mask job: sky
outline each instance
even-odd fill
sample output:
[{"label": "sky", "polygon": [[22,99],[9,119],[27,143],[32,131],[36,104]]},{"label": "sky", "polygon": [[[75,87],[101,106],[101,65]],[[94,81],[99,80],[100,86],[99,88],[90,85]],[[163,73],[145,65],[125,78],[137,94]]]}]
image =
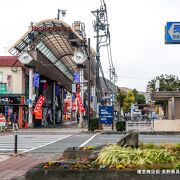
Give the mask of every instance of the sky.
[{"label": "sky", "polygon": [[[139,91],[145,91],[148,81],[161,74],[172,74],[180,77],[180,45],[165,45],[165,28],[166,22],[180,22],[180,14],[179,10],[180,4],[180,0],[105,0],[108,13],[108,20],[110,25],[112,58],[116,72],[118,76],[117,86],[122,87],[135,88]],[[91,46],[95,49],[96,45],[95,32],[94,32],[92,23],[95,19],[91,11],[98,9],[100,6],[100,0],[53,0],[49,1],[39,0],[1,0],[0,5],[1,9],[0,14],[0,55],[9,55],[8,50],[28,29],[30,22],[38,22],[47,19],[54,19],[57,15],[57,11],[58,9],[67,11],[67,15],[62,20],[66,22],[70,25],[75,21],[81,21],[85,23],[87,38],[91,38]],[[105,47],[100,49],[101,63],[104,71],[105,77],[109,78],[109,69],[106,49]]]}]

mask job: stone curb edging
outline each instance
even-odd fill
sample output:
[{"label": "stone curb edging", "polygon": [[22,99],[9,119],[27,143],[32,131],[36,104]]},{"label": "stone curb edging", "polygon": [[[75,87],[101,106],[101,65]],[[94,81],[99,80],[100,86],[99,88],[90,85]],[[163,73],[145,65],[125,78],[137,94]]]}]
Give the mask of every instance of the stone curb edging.
[{"label": "stone curb edging", "polygon": [[38,180],[42,179],[51,180],[57,180],[61,179],[66,180],[83,180],[81,179],[90,180],[94,179],[97,180],[145,180],[143,179],[150,180],[165,180],[167,179],[176,180],[180,177],[179,176],[178,174],[139,174],[138,175],[137,170],[111,170],[103,169],[99,170],[95,169],[89,170],[81,170],[75,169],[77,170],[61,169],[46,169],[34,168],[32,169],[26,173],[25,178],[27,180]]},{"label": "stone curb edging", "polygon": [[[180,135],[180,132],[166,132],[160,131],[158,132],[139,132],[139,134],[156,135]],[[125,134],[129,133],[125,131],[124,132],[114,131],[107,131],[99,130],[95,130],[94,133],[109,134]]]}]

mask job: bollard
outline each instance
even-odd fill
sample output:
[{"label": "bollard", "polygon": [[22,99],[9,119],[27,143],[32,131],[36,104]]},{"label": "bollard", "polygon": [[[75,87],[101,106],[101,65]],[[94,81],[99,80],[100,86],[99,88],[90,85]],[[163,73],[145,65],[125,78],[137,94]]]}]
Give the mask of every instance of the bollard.
[{"label": "bollard", "polygon": [[14,149],[14,153],[17,154],[17,132],[15,132],[15,142]]}]

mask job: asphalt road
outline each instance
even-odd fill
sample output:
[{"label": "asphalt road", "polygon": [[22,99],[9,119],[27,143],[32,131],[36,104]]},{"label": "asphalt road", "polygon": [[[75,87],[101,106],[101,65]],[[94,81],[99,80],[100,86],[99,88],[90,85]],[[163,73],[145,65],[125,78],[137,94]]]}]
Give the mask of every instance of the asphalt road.
[{"label": "asphalt road", "polygon": [[[32,133],[34,132],[28,133],[22,133],[18,134],[18,152],[23,153],[21,152],[32,153],[53,153],[57,154],[62,153],[65,149],[69,147],[80,146],[87,146],[91,145],[95,146],[98,145],[114,143],[122,137],[122,135],[118,134],[93,134],[73,132],[72,133],[62,132],[57,133],[57,132],[50,131],[50,132],[43,133],[45,132]],[[140,135],[139,138],[140,141],[146,143],[153,143],[157,144],[162,143],[180,143],[180,135]],[[10,135],[6,135],[0,136],[0,153],[13,153],[14,149],[14,134],[8,134]]]}]

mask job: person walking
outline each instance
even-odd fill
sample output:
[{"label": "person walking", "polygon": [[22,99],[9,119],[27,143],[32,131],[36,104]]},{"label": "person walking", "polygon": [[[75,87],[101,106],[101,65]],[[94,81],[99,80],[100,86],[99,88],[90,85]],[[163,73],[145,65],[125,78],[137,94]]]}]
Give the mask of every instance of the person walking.
[{"label": "person walking", "polygon": [[18,116],[16,112],[14,112],[13,119],[13,131],[16,130],[18,130]]},{"label": "person walking", "polygon": [[78,111],[76,115],[77,122],[79,125],[79,121],[80,115]]}]

